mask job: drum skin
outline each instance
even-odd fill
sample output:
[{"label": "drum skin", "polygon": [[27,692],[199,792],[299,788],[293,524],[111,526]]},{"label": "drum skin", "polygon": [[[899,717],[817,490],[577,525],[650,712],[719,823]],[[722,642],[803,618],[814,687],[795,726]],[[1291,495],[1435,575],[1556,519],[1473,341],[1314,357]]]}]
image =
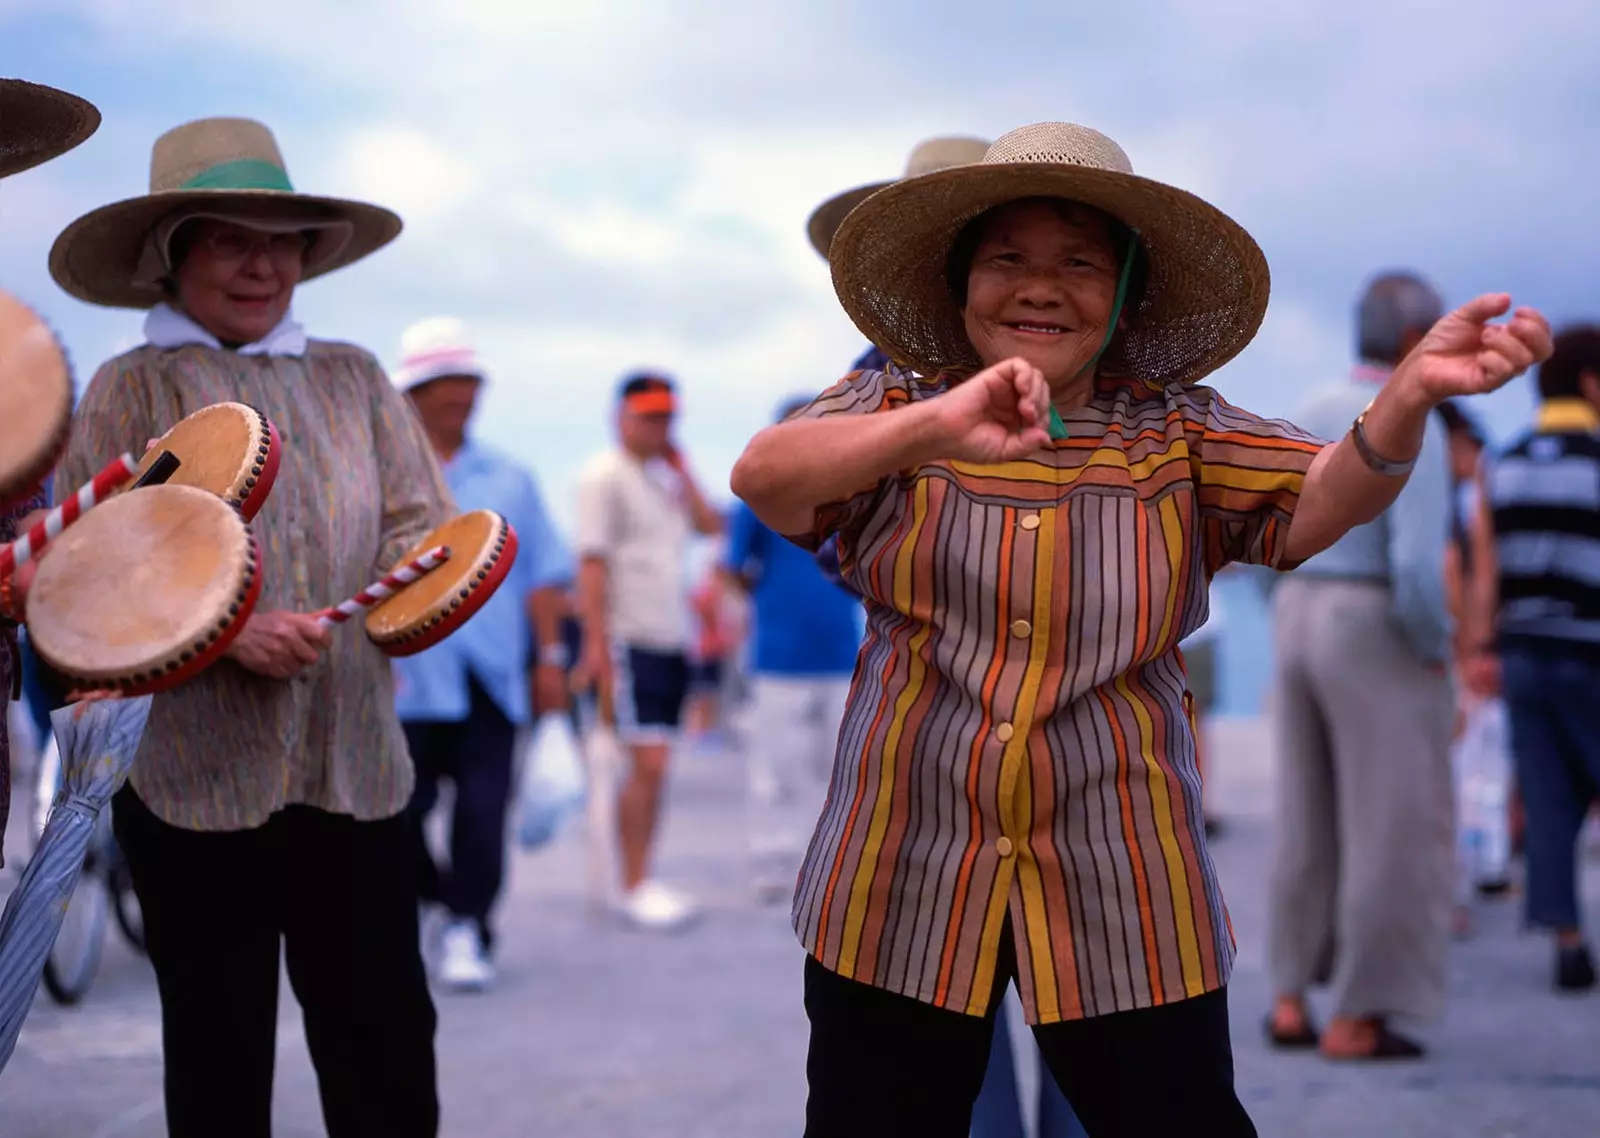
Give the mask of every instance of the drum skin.
[{"label": "drum skin", "polygon": [[208,491],[189,486],[156,485],[121,494],[101,504],[64,532],[41,557],[27,601],[28,636],[38,654],[78,690],[114,690],[125,696],[167,690],[189,680],[220,659],[253,612],[260,595],[262,577],[258,545],[238,511]]},{"label": "drum skin", "polygon": [[70,366],[52,331],[34,312],[9,295],[0,290],[0,510],[17,506],[37,492],[65,448],[71,421],[73,395]]},{"label": "drum skin", "polygon": [[280,466],[282,446],[276,427],[264,414],[247,404],[222,401],[189,414],[158,440],[141,460],[141,475],[163,450],[171,451],[181,464],[168,483],[203,488],[239,509],[246,521],[252,520],[268,497]]},{"label": "drum skin", "polygon": [[372,608],[364,620],[368,636],[386,654],[393,657],[411,656],[442,641],[474,615],[500,586],[516,559],[518,543],[515,531],[503,517],[488,509],[461,514],[433,530],[398,560],[402,565],[442,544],[452,550],[449,560]]}]

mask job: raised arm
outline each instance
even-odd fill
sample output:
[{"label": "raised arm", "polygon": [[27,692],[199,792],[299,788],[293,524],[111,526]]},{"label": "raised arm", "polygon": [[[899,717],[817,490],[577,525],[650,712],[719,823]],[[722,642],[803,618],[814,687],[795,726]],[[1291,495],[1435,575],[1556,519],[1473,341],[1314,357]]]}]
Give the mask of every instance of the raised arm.
[{"label": "raised arm", "polygon": [[[1551,354],[1549,323],[1534,309],[1520,307],[1506,325],[1488,323],[1510,310],[1509,296],[1492,294],[1479,297],[1442,318],[1400,364],[1367,410],[1361,423],[1369,451],[1380,463],[1405,464],[1420,454],[1429,413],[1446,398],[1491,392]],[[1288,536],[1286,562],[1296,564],[1327,548],[1351,528],[1374,520],[1395,501],[1407,477],[1379,471],[1363,457],[1353,432],[1321,452],[1309,468]]]},{"label": "raised arm", "polygon": [[1007,462],[1048,444],[1048,390],[1039,371],[1021,360],[1010,360],[989,368],[938,396],[917,400],[910,398],[910,380],[901,373],[864,372],[848,377],[797,417],[765,429],[754,437],[732,470],[731,488],[773,531],[791,537],[817,533],[817,509],[853,500],[897,473],[937,459],[964,459],[976,462]]}]

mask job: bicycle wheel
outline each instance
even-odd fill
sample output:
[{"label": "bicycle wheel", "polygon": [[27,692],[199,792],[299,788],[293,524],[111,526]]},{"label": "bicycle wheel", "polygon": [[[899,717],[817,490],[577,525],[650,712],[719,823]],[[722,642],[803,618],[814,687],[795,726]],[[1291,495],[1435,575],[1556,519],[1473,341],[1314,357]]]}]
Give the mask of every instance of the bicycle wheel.
[{"label": "bicycle wheel", "polygon": [[88,991],[99,967],[111,914],[111,892],[108,888],[105,843],[97,840],[91,843],[79,882],[68,901],[61,928],[48,956],[43,973],[45,987],[56,1002],[68,1006],[78,1003]]},{"label": "bicycle wheel", "polygon": [[143,956],[146,951],[141,910],[133,886],[131,873],[126,862],[119,849],[113,846],[112,858],[107,877],[113,912],[117,924],[129,946]]}]

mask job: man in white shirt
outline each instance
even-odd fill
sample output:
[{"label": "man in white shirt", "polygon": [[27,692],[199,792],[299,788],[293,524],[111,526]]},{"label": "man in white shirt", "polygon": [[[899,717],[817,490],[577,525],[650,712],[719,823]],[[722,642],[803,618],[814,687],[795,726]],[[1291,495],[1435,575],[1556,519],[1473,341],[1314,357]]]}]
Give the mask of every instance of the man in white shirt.
[{"label": "man in white shirt", "polygon": [[671,379],[645,372],[627,378],[621,386],[617,420],[619,445],[588,462],[580,477],[576,549],[579,559],[579,605],[584,639],[576,679],[581,686],[592,685],[602,714],[612,719],[631,756],[631,768],[617,798],[622,915],[641,927],[660,930],[680,926],[695,915],[691,901],[649,877],[650,860],[669,755],[678,735],[689,682],[688,650],[691,636],[686,557],[692,535],[720,533],[722,517],[708,505],[671,439],[677,399]]}]

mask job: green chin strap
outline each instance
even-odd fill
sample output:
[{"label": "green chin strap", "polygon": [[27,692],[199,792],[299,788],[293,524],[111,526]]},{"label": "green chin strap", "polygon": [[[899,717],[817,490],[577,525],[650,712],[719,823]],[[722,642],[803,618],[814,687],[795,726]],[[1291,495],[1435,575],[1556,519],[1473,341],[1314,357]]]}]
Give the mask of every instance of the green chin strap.
[{"label": "green chin strap", "polygon": [[[1106,334],[1099,348],[1078,374],[1093,368],[1107,349],[1115,333],[1125,301],[1133,262],[1139,243],[1139,232],[1133,229],[1120,274]],[[1068,437],[1065,425],[1053,404],[1050,409],[1049,436],[1053,441]]]}]

